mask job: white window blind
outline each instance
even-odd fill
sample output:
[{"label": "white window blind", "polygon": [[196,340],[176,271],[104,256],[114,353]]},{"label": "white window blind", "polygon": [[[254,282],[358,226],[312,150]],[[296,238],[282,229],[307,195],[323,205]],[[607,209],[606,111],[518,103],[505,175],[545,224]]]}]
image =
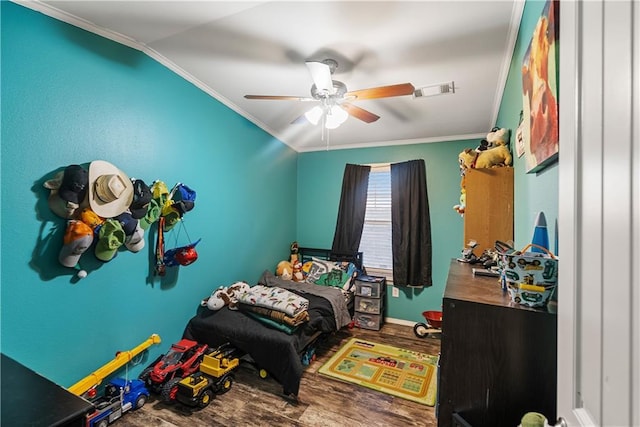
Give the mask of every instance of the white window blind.
[{"label": "white window blind", "polygon": [[365,220],[359,251],[363,252],[363,260],[366,268],[392,270],[391,227],[391,191],[390,164],[372,166],[369,178]]}]

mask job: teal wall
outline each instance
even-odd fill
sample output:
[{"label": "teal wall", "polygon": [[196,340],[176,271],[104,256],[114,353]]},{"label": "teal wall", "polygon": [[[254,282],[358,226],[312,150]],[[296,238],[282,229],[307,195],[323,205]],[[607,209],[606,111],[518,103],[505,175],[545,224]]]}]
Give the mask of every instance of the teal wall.
[{"label": "teal wall", "polygon": [[298,241],[307,246],[316,247],[331,247],[334,233],[345,164],[395,163],[415,159],[425,159],[432,234],[433,286],[422,289],[401,289],[399,298],[394,298],[387,292],[387,316],[392,318],[425,322],[421,314],[424,310],[440,310],[449,266],[451,258],[459,257],[463,244],[463,219],[453,210],[453,206],[459,203],[460,189],[460,175],[457,155],[465,148],[475,148],[480,139],[471,140],[383,147],[301,153],[298,162],[298,195],[297,200],[298,222],[297,229]]},{"label": "teal wall", "polygon": [[[153,333],[158,333],[164,341],[150,349],[149,358],[155,358],[180,338],[188,319],[194,315],[201,299],[217,287],[239,280],[256,281],[263,270],[289,254],[289,244],[295,237],[296,209],[285,209],[296,190],[297,153],[149,57],[137,51],[11,3],[1,1],[2,46],[1,241],[1,351],[66,387],[113,358],[116,351],[133,348]],[[86,279],[75,281],[73,269],[62,267],[57,260],[66,222],[49,211],[43,181],[68,164],[86,164],[95,159],[110,161],[132,177],[150,182],[160,178],[170,187],[179,180],[197,191],[196,208],[185,216],[185,228],[192,240],[203,238],[197,249],[200,259],[188,267],[170,268],[164,279],[152,276],[154,240],[147,232],[146,248],[140,253],[123,252],[104,266],[87,252],[80,261],[89,274]],[[184,232],[179,236],[176,229],[166,235],[167,249],[188,243]],[[142,366],[129,367],[136,376]]]},{"label": "teal wall", "polygon": [[[531,242],[535,220],[538,212],[543,211],[547,221],[549,238],[551,249],[555,250],[553,243],[558,212],[558,164],[556,163],[537,173],[527,174],[524,156],[519,158],[514,154],[514,238],[516,246],[520,248]],[[497,121],[497,126],[511,129],[511,146],[515,148],[515,135],[519,122],[520,112],[522,108],[522,84],[521,67],[523,58],[532,36],[536,24],[543,11],[545,2],[528,0],[525,5],[518,36],[511,63]]]}]

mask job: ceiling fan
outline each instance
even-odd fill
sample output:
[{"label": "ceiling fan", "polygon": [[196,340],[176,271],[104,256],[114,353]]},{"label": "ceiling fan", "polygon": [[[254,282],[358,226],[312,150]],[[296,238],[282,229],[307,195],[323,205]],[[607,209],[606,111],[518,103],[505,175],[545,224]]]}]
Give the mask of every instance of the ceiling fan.
[{"label": "ceiling fan", "polygon": [[412,95],[416,89],[411,83],[407,83],[376,87],[352,91],[348,91],[345,84],[331,78],[338,65],[337,61],[329,58],[322,61],[306,61],[305,63],[311,75],[313,82],[311,89],[311,97],[264,95],[245,95],[245,99],[274,100],[317,101],[321,104],[314,107],[296,119],[291,123],[299,123],[304,118],[315,125],[322,119],[325,128],[335,129],[347,119],[350,115],[366,123],[372,123],[379,119],[378,115],[352,104],[353,101],[368,99],[374,99],[408,95]]}]

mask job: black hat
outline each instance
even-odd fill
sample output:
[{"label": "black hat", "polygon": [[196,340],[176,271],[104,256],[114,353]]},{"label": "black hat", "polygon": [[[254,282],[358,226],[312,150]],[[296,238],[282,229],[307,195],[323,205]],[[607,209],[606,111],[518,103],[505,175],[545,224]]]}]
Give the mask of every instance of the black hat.
[{"label": "black hat", "polygon": [[132,217],[136,219],[141,219],[146,215],[148,206],[152,198],[152,194],[150,189],[143,180],[138,179],[132,180],[134,189],[132,202],[129,208]]},{"label": "black hat", "polygon": [[88,188],[88,173],[85,169],[78,165],[70,165],[65,168],[62,180],[58,192],[59,196],[65,201],[74,203],[79,205],[85,198]]},{"label": "black hat", "polygon": [[124,231],[126,236],[132,235],[135,231],[138,224],[138,220],[134,218],[130,213],[125,212],[113,218],[119,221]]},{"label": "black hat", "polygon": [[186,213],[193,209],[194,205],[193,201],[180,200],[173,203],[172,207],[173,207],[177,210],[181,217]]}]

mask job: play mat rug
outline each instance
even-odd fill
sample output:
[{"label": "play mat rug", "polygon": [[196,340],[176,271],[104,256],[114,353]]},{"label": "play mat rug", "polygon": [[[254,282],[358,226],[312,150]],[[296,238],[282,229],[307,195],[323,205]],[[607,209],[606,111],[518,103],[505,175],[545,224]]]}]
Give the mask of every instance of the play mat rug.
[{"label": "play mat rug", "polygon": [[436,398],[437,372],[437,361],[438,357],[395,347],[353,338],[342,347],[320,368],[318,372],[329,377],[356,384],[429,406],[434,406]]}]

